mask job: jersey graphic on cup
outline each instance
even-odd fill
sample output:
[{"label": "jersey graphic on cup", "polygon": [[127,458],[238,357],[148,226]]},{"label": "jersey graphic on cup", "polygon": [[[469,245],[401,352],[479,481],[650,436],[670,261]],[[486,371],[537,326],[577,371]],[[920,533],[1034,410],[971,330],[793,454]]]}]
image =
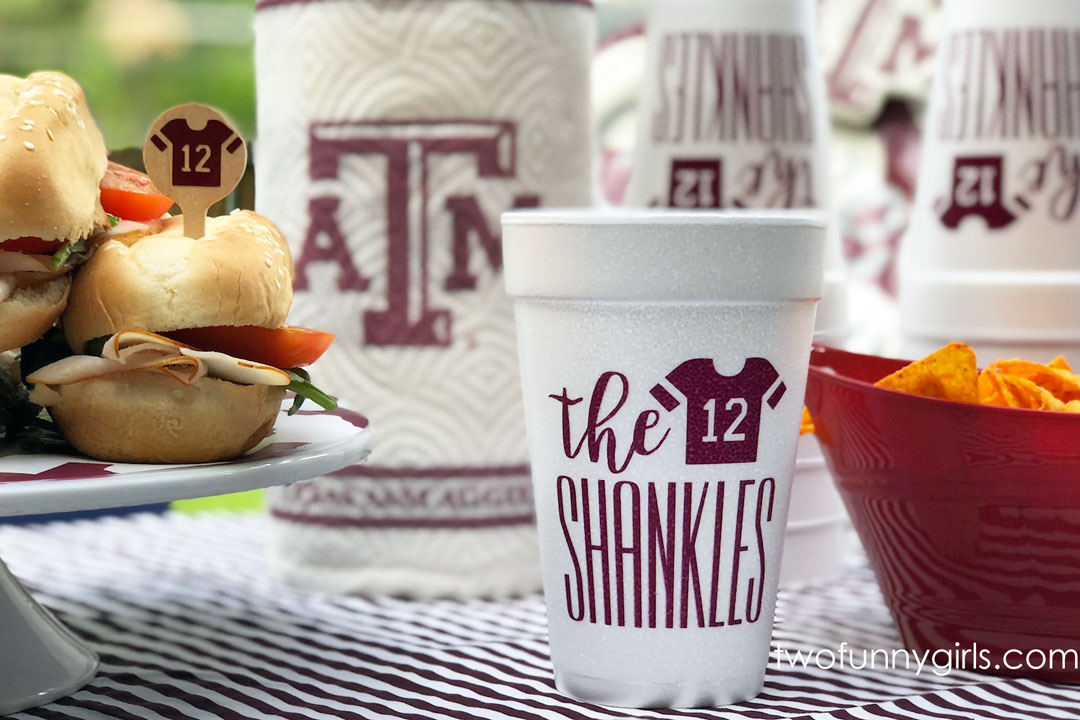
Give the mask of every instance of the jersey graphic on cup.
[{"label": "jersey graphic on cup", "polygon": [[[736,376],[725,376],[716,372],[714,361],[705,357],[684,362],[667,375],[666,379],[686,399],[686,464],[698,465],[752,463],[756,461],[763,402],[774,410],[787,389],[772,364],[764,358],[749,358]],[[658,384],[649,392],[670,413],[682,404],[662,384]]]},{"label": "jersey graphic on cup", "polygon": [[940,217],[942,224],[949,229],[956,229],[966,217],[973,215],[983,217],[990,229],[999,229],[1009,226],[1016,220],[1016,216],[1003,205],[1003,158],[999,156],[970,156],[955,158],[951,197],[946,208]]},{"label": "jersey graphic on cup", "polygon": [[222,150],[232,154],[242,146],[242,139],[224,123],[211,118],[201,130],[193,130],[185,118],[176,118],[167,123],[150,140],[159,151],[165,152],[171,143],[172,151],[172,185],[177,186],[216,187],[221,185]]},{"label": "jersey graphic on cup", "polygon": [[722,159],[672,159],[667,207],[688,209],[699,208],[719,208],[724,207],[722,196]]}]

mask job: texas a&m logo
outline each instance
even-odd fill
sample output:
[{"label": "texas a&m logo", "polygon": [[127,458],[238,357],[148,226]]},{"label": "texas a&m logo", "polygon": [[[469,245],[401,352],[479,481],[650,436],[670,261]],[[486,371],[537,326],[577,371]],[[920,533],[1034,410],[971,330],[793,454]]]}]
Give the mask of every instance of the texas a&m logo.
[{"label": "texas a&m logo", "polygon": [[[386,292],[384,307],[363,313],[364,343],[368,345],[425,346],[449,346],[452,340],[451,310],[433,305],[432,289],[459,294],[477,289],[477,278],[470,264],[476,248],[494,272],[502,269],[501,236],[489,223],[476,194],[452,194],[435,203],[436,189],[430,180],[436,163],[450,156],[464,156],[473,161],[479,180],[514,180],[517,175],[517,128],[513,122],[466,121],[353,121],[313,124],[310,130],[310,176],[313,181],[338,179],[343,163],[359,159],[379,161],[385,166]],[[372,280],[354,261],[339,219],[346,199],[334,193],[309,198],[309,224],[296,265],[296,290],[309,288],[307,269],[311,263],[328,262],[338,266],[337,284],[340,291],[366,292]],[[430,264],[434,243],[450,241],[452,262],[449,272],[435,277]],[[514,195],[507,209],[540,206],[540,196],[528,192]],[[450,238],[437,236],[430,229],[441,212],[449,215]]]}]

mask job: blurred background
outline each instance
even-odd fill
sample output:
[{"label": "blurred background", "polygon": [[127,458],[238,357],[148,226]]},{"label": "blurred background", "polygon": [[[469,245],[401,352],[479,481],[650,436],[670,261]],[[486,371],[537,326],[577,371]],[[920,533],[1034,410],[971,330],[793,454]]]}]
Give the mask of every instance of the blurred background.
[{"label": "blurred background", "polygon": [[248,0],[5,0],[0,3],[0,72],[22,76],[39,69],[59,69],[73,76],[83,85],[110,149],[141,147],[150,124],[165,108],[196,100],[223,109],[247,137],[255,133],[253,45],[254,1]]},{"label": "blurred background", "polygon": [[[929,89],[937,41],[940,0],[819,0],[819,26],[833,128],[831,190],[835,221],[841,235],[850,282],[851,350],[889,352],[894,349],[882,340],[897,323],[894,294],[896,249],[906,228],[917,174],[921,112]],[[147,128],[160,113],[171,106],[196,100],[224,111],[257,149],[253,52],[255,0],[0,0],[0,72],[21,75],[40,69],[59,69],[75,77],[84,87],[114,158],[136,167],[141,165],[141,149]],[[596,0],[599,36],[593,71],[593,113],[596,137],[596,175],[603,199],[618,205],[626,188],[636,129],[636,109],[645,61],[644,22],[651,0]],[[252,207],[254,195],[250,175],[227,206]]]},{"label": "blurred background", "polygon": [[[253,53],[255,0],[3,0],[0,4],[0,72],[22,74],[48,68],[66,71],[82,83],[110,148],[130,164],[138,165],[138,154],[121,151],[141,148],[147,128],[162,110],[183,102],[199,101],[222,109],[249,139],[256,138]],[[833,200],[852,279],[884,292],[870,297],[872,312],[889,312],[886,301],[894,289],[894,254],[904,229],[918,165],[919,114],[929,88],[940,0],[819,0],[821,40],[834,123]],[[599,34],[593,82],[594,115],[598,142],[598,177],[604,198],[617,205],[625,189],[636,124],[635,108],[645,60],[644,22],[651,0],[596,0]],[[249,185],[240,204],[247,205],[252,197]]]}]

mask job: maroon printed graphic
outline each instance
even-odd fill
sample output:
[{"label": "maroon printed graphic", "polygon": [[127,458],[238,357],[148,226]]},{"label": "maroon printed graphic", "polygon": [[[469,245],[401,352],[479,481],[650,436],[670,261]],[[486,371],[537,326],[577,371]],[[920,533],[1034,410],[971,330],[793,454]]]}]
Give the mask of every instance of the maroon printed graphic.
[{"label": "maroon printed graphic", "polygon": [[626,374],[606,371],[597,379],[586,406],[584,396],[573,396],[567,387],[547,396],[559,404],[562,452],[567,460],[582,458],[596,466],[596,477],[579,467],[549,479],[566,551],[565,610],[570,621],[643,628],[718,628],[756,622],[761,618],[767,581],[775,569],[767,563],[766,539],[774,536],[775,477],[718,479],[714,472],[693,481],[671,482],[671,473],[653,467],[654,476],[627,472],[635,458],[655,455],[664,445],[672,431],[661,422],[666,415],[654,409],[640,410],[634,420],[618,417],[632,400],[658,401],[668,414],[686,402],[687,429],[684,455],[686,465],[717,465],[756,462],[763,403],[775,409],[787,390],[773,365],[762,357],[746,359],[739,374],[730,377],[719,374],[712,359],[700,358],[680,363],[665,379],[685,400],[678,400],[662,383],[635,395]]},{"label": "maroon printed graphic", "polygon": [[[654,410],[646,410],[640,413],[634,425],[634,433],[628,449],[620,453],[619,442],[613,429],[607,426],[624,407],[629,397],[629,382],[626,376],[617,372],[606,372],[601,375],[594,387],[588,408],[586,427],[575,444],[573,436],[572,408],[582,402],[582,397],[570,397],[566,387],[560,393],[547,396],[561,404],[563,453],[569,459],[576,458],[583,450],[587,450],[587,456],[592,463],[599,463],[602,458],[610,474],[620,474],[627,469],[635,456],[648,456],[660,449],[670,431],[665,431],[660,438],[653,438],[649,432],[659,424],[660,414]],[[609,387],[619,394],[614,403],[607,407]]]},{"label": "maroon printed graphic", "polygon": [[814,185],[814,171],[813,162],[810,155],[784,153],[770,149],[761,160],[748,162],[740,169],[734,182],[735,188],[732,206],[736,208],[810,208],[818,206]]},{"label": "maroon printed graphic", "polygon": [[722,195],[722,161],[718,159],[673,159],[670,178],[670,185],[668,207],[689,209],[696,208],[720,208],[724,206]]},{"label": "maroon printed graphic", "polygon": [[1037,151],[1034,159],[1008,164],[998,155],[959,157],[955,159],[952,196],[938,207],[943,225],[955,229],[968,215],[982,216],[991,230],[1009,227],[1024,213],[1038,213],[1040,217],[1061,223],[1072,221],[1080,207],[1080,156],[1071,143],[1080,136],[1080,63],[1080,33],[1065,27],[1011,27],[952,33],[942,47],[948,72],[942,72],[936,120],[938,141],[944,144],[979,142],[1000,145],[1025,143]]},{"label": "maroon printed graphic", "polygon": [[[745,208],[802,208],[819,206],[815,189],[813,153],[799,151],[788,153],[769,148],[760,158],[748,158],[740,164],[718,159],[673,159],[666,207],[686,209]],[[724,170],[734,165],[735,169],[729,182],[724,180]],[[655,200],[654,206],[663,204]]]},{"label": "maroon printed graphic", "polygon": [[[651,204],[677,208],[744,208],[817,207],[814,178],[814,103],[805,37],[797,33],[697,33],[675,32],[660,36],[660,56],[650,83],[654,83],[655,112],[648,118],[651,144],[675,154],[663,187],[649,200]],[[719,144],[733,148],[723,159],[677,157],[685,149]],[[758,157],[745,157],[749,151]]]},{"label": "maroon printed graphic", "polygon": [[[639,628],[720,628],[756,623],[761,617],[768,575],[777,571],[767,563],[765,535],[774,519],[775,478],[695,483],[614,481],[560,475],[554,482],[558,518],[572,572],[564,573],[565,612],[571,621]],[[735,506],[735,523],[725,523],[725,507]]]},{"label": "maroon printed graphic", "polygon": [[114,474],[109,470],[109,463],[71,461],[54,466],[37,473],[0,472],[0,483],[28,481],[38,481],[80,479],[109,477]]},{"label": "maroon printed graphic", "polygon": [[862,117],[874,113],[883,98],[897,82],[904,85],[910,84],[902,75],[918,75],[923,67],[933,60],[936,50],[931,29],[934,24],[926,13],[921,13],[909,3],[893,3],[889,0],[861,0],[857,3],[823,3],[822,10],[826,15],[826,20],[842,26],[851,22],[841,49],[825,73],[830,103]]},{"label": "maroon printed graphic", "polygon": [[362,464],[332,473],[316,482],[300,482],[282,489],[280,501],[272,511],[275,517],[294,522],[335,527],[378,528],[458,528],[500,527],[528,524],[534,522],[534,504],[528,466],[424,469],[371,467]]},{"label": "maroon printed graphic", "polygon": [[225,124],[217,120],[210,120],[199,130],[192,129],[185,118],[177,118],[166,123],[158,133],[152,136],[151,141],[159,151],[165,152],[172,146],[172,182],[173,186],[218,187],[222,184],[221,174],[222,152],[235,153],[242,145],[242,140]]},{"label": "maroon printed graphic", "polygon": [[949,229],[956,229],[964,219],[970,216],[982,217],[990,229],[999,229],[1009,226],[1017,219],[1003,204],[1002,176],[1004,163],[1002,156],[969,156],[955,158],[951,198],[948,206],[940,217],[942,224]]},{"label": "maroon printed graphic", "polygon": [[[751,463],[756,461],[763,401],[774,409],[787,391],[770,361],[761,358],[749,358],[738,375],[729,377],[718,374],[711,359],[701,358],[684,362],[667,376],[667,380],[686,398],[686,463],[692,465]],[[661,383],[652,388],[651,394],[669,413],[681,404]]]},{"label": "maroon printed graphic", "polygon": [[[339,267],[337,286],[340,291],[350,290],[361,292],[366,291],[370,284],[370,278],[361,275],[352,261],[350,251],[344,234],[339,227],[337,216],[341,201],[339,197],[315,197],[310,199],[308,208],[309,224],[302,253],[296,262],[296,278],[294,284],[294,290],[308,290],[306,269],[311,262],[330,262]],[[317,242],[319,238],[324,238],[324,244]]]},{"label": "maroon printed graphic", "polygon": [[[451,293],[476,289],[477,278],[472,266],[473,249],[479,246],[489,267],[496,272],[502,271],[501,236],[492,229],[476,195],[448,196],[443,207],[431,207],[429,181],[433,160],[446,155],[467,155],[474,159],[479,179],[504,180],[516,178],[516,126],[511,122],[462,120],[401,122],[389,121],[318,123],[311,127],[310,174],[311,180],[338,179],[342,160],[355,156],[375,158],[386,165],[387,286],[386,308],[363,314],[365,345],[448,346],[452,340],[450,311],[430,306],[430,288],[439,281]],[[338,288],[364,292],[371,281],[352,263],[345,235],[338,224],[339,197],[314,197],[309,203],[309,227],[297,264],[296,289],[307,289],[306,269],[311,262],[331,261],[339,264]],[[447,211],[452,219],[452,270],[447,278],[430,278],[430,215]],[[541,199],[535,194],[515,195],[511,208],[537,207]],[[330,246],[320,246],[319,240],[328,237]]]},{"label": "maroon printed graphic", "polygon": [[[1026,195],[1048,194],[1050,219],[1060,222],[1070,222],[1080,210],[1080,150],[1073,151],[1060,144],[1053,147],[1045,156],[1031,160],[1021,171],[1021,179]],[[1013,201],[1026,209],[1030,208],[1030,202],[1025,195],[1018,195]],[[1080,100],[1080,77],[1078,77],[1077,96]]]},{"label": "maroon printed graphic", "polygon": [[651,142],[667,145],[717,143],[810,144],[814,139],[813,106],[805,38],[800,33],[690,32],[665,33],[659,40],[659,59],[654,77],[647,80],[655,86],[656,109],[648,120]]},{"label": "maroon printed graphic", "polygon": [[1075,111],[1080,88],[1080,33],[1067,27],[984,28],[952,33],[942,48],[948,70],[941,73],[940,110],[938,117],[938,139],[942,142],[1042,140],[1051,143],[1075,139],[1080,135],[1080,114]]}]

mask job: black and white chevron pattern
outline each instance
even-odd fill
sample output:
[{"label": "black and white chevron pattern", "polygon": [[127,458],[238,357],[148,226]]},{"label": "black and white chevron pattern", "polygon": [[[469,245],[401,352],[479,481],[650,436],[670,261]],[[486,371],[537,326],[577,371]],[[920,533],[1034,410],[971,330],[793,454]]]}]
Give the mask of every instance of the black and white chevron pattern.
[{"label": "black and white chevron pattern", "polygon": [[[676,711],[616,710],[567,700],[554,689],[547,649],[544,610],[539,596],[500,602],[421,602],[334,597],[293,591],[270,580],[266,562],[267,522],[261,515],[143,516],[36,526],[0,527],[0,554],[35,595],[100,654],[103,666],[95,681],[69,698],[12,717],[20,719],[139,720],[177,719],[426,720],[605,720],[613,718],[799,718],[804,720],[894,718],[1000,720],[1080,718],[1080,687],[958,673],[945,678],[905,671],[872,671],[769,668],[764,694],[749,703],[721,709]],[[817,588],[781,592],[773,643],[791,651],[827,648],[894,648],[900,643],[869,570],[860,559],[837,582]]]}]

